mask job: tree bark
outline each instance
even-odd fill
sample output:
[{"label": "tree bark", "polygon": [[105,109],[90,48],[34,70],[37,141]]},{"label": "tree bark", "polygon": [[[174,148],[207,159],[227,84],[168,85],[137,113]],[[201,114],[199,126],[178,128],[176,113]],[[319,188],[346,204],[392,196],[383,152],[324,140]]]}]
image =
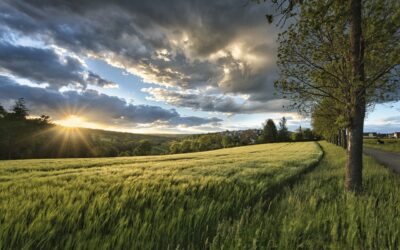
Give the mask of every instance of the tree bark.
[{"label": "tree bark", "polygon": [[345,129],[341,129],[342,141],[342,147],[345,149],[347,149],[347,138],[346,131]]},{"label": "tree bark", "polygon": [[362,174],[363,164],[362,160],[363,144],[363,133],[366,104],[365,101],[364,78],[364,48],[362,30],[362,0],[350,0],[350,53],[352,65],[353,80],[350,87],[351,94],[350,109],[350,115],[348,131],[349,131],[347,147],[347,158],[345,184],[345,188],[349,191],[353,191],[357,192],[362,190]]},{"label": "tree bark", "polygon": [[362,176],[363,164],[362,160],[363,152],[363,130],[365,114],[365,106],[358,105],[358,110],[353,118],[353,123],[349,130],[347,145],[347,158],[346,171],[345,186],[348,191],[353,191],[357,192],[362,190]]}]

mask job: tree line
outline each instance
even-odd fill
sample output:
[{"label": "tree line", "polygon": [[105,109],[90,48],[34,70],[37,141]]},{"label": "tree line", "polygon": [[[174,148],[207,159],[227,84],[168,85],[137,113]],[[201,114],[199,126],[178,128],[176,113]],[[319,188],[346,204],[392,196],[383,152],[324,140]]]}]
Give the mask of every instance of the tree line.
[{"label": "tree line", "polygon": [[[293,0],[270,1],[280,11],[281,19],[285,21],[292,16],[296,16],[295,20],[289,24],[287,29],[279,35],[278,64],[280,71],[280,78],[275,84],[282,96],[292,101],[291,107],[303,113],[311,115],[314,129],[329,141],[345,147],[347,152],[347,159],[345,167],[345,188],[349,191],[358,192],[362,190],[363,148],[363,140],[364,120],[368,109],[375,104],[399,99],[400,75],[400,2],[396,0],[356,0],[342,1],[320,0],[299,1]],[[268,15],[268,21],[273,22],[273,15]]]},{"label": "tree line", "polygon": [[257,129],[253,129],[238,131],[226,131],[222,132],[188,136],[179,140],[174,141],[170,143],[169,152],[173,154],[176,153],[181,153],[194,152],[241,146],[264,143],[285,142],[319,140],[321,137],[315,134],[310,128],[302,129],[301,126],[294,132],[289,131],[286,124],[288,120],[283,116],[279,122],[279,129],[277,127],[272,119],[268,119],[262,126],[261,130]]},{"label": "tree line", "polygon": [[228,131],[204,134],[190,135],[177,140],[173,137],[160,137],[148,135],[141,135],[98,130],[81,128],[65,128],[52,123],[49,116],[43,115],[37,118],[31,118],[24,99],[17,100],[9,111],[0,105],[0,159],[58,158],[83,157],[101,157],[134,156],[168,154],[194,152],[241,146],[264,143],[317,140],[318,136],[308,128],[304,129],[300,127],[294,132],[289,131],[286,124],[288,120],[284,117],[280,120],[278,129],[273,119],[268,119],[263,125],[262,129],[251,129],[239,131]]},{"label": "tree line", "polygon": [[43,115],[37,118],[33,118],[29,117],[29,112],[24,99],[18,99],[9,111],[0,104],[0,159],[18,159],[41,158],[58,158],[81,157],[106,157],[144,155],[165,154],[169,152],[168,143],[175,138],[162,137],[125,133],[79,128],[65,128],[52,123],[49,116]]}]

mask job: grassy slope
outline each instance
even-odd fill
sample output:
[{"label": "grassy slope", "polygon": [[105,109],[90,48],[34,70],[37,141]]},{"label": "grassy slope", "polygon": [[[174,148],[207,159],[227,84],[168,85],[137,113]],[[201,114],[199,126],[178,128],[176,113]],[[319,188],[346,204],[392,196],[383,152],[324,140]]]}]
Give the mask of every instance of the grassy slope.
[{"label": "grassy slope", "polygon": [[400,139],[380,139],[382,140],[386,143],[382,144],[377,144],[377,139],[364,139],[365,146],[367,147],[374,148],[382,150],[400,153]]},{"label": "grassy slope", "polygon": [[343,150],[339,148],[326,143],[321,143],[325,152],[325,156],[319,166],[312,172],[302,177],[300,181],[291,188],[287,187],[270,203],[259,203],[246,213],[238,220],[220,225],[217,235],[214,239],[213,247],[229,249],[231,247],[238,249],[262,248],[293,249],[301,248],[306,249],[399,249],[400,245],[400,177],[379,165],[368,157],[364,158],[365,169],[364,178],[365,191],[361,196],[356,197],[343,191],[345,154]]},{"label": "grassy slope", "polygon": [[192,248],[208,247],[217,242],[214,238],[217,232],[225,228],[227,222],[240,220],[261,197],[270,190],[274,190],[284,181],[296,175],[318,160],[322,153],[315,143],[282,143],[251,146],[180,155],[116,158],[4,161],[0,163],[0,249],[41,248],[53,248],[58,245],[67,248],[79,248],[140,249],[177,247]]}]

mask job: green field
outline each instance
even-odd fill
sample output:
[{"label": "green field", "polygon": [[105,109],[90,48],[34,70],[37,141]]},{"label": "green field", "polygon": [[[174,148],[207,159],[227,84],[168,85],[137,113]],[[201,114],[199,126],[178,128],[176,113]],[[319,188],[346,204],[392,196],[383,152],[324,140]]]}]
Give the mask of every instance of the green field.
[{"label": "green field", "polygon": [[379,139],[385,142],[383,143],[385,144],[379,144],[377,143],[377,139],[364,139],[364,143],[365,147],[375,148],[378,149],[386,151],[395,152],[400,153],[400,139]]},{"label": "green field", "polygon": [[392,173],[369,158],[365,158],[365,192],[359,196],[346,193],[343,188],[344,172],[344,150],[323,142],[324,158],[316,165],[322,154],[320,146],[315,142],[266,144],[195,153],[161,156],[114,158],[37,160],[0,161],[0,249],[54,249],[58,248],[99,249],[320,249],[398,249],[400,245],[400,177]]},{"label": "green field", "polygon": [[0,249],[43,248],[53,248],[58,245],[67,248],[147,249],[152,248],[199,248],[208,246],[212,243],[220,225],[237,219],[264,196],[277,189],[284,182],[318,161],[322,154],[317,143],[282,143],[233,148],[206,152],[176,155],[145,157],[108,158],[4,161],[0,162]]}]

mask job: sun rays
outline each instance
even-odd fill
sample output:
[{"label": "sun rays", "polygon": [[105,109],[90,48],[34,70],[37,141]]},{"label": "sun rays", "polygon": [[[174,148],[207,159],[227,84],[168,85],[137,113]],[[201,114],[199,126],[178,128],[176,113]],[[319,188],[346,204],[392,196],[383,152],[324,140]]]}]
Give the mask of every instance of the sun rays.
[{"label": "sun rays", "polygon": [[85,124],[84,118],[81,117],[76,115],[70,115],[65,118],[57,122],[61,125],[70,128],[83,127]]}]

